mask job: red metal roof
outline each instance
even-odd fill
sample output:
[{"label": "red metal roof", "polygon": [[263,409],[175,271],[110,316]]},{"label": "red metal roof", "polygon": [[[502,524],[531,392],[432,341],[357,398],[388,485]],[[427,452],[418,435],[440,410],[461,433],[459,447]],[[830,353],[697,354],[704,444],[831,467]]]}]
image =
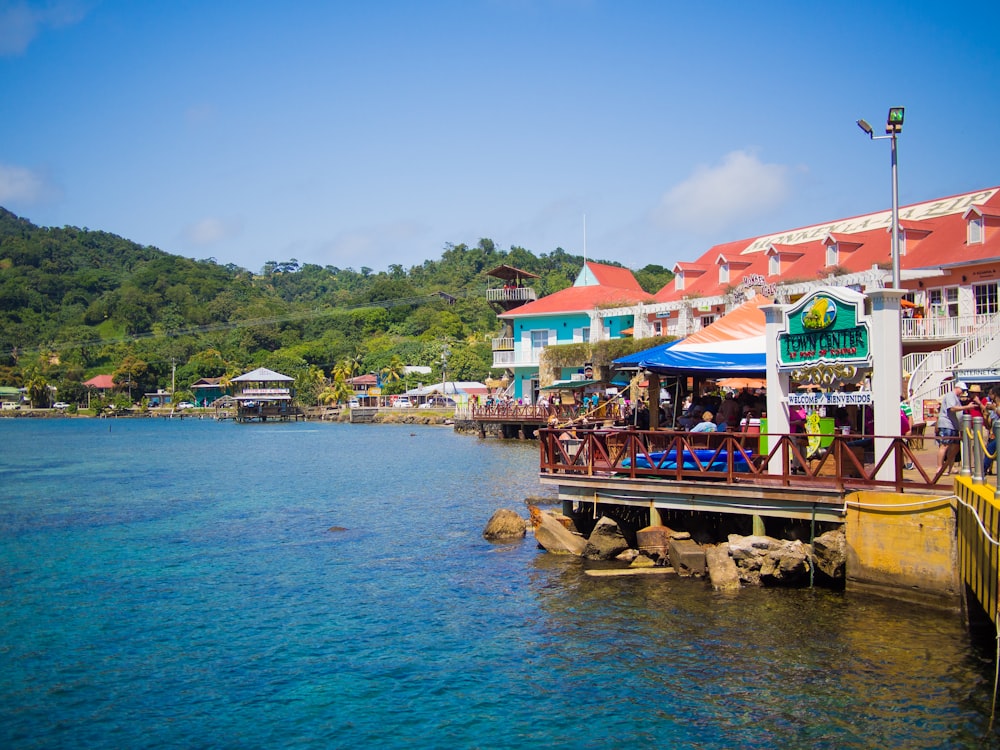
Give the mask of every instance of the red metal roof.
[{"label": "red metal roof", "polygon": [[111,375],[98,375],[82,383],[84,386],[107,390],[115,388],[116,386]]},{"label": "red metal roof", "polygon": [[[696,296],[710,297],[725,294],[726,288],[739,284],[744,276],[760,275],[769,283],[824,278],[829,272],[824,239],[831,237],[851,247],[851,251],[838,253],[837,266],[842,272],[855,273],[869,270],[876,265],[887,268],[891,261],[891,213],[884,211],[714,246],[693,262],[676,263],[675,267],[686,271],[683,288],[678,290],[674,279],[656,293],[656,302],[668,302]],[[900,223],[907,234],[900,258],[900,269],[927,269],[1000,260],[1000,227],[985,223],[983,243],[967,244],[967,221],[963,216],[973,207],[980,214],[990,218],[1000,214],[1000,186],[900,207]],[[721,255],[731,258],[737,255],[751,264],[730,275],[729,283],[720,284],[716,273],[689,273],[704,268]],[[782,258],[780,274],[771,276],[766,250],[773,246]]]}]

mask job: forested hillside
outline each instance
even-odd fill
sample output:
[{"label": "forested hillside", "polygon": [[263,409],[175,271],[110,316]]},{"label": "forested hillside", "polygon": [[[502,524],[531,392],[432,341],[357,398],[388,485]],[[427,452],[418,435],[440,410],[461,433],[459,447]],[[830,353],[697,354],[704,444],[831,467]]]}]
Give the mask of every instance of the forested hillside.
[{"label": "forested hillside", "polygon": [[[440,258],[406,269],[396,264],[383,271],[300,264],[294,260],[269,262],[257,272],[208,260],[190,260],[104,232],[71,227],[43,228],[0,208],[0,385],[25,386],[43,402],[49,385],[57,386],[60,400],[82,400],[82,382],[95,374],[110,373],[137,393],[175,386],[179,393],[197,378],[231,376],[261,365],[296,376],[301,394],[318,399],[332,376],[383,372],[387,393],[403,390],[401,374],[403,365],[430,365],[438,376],[445,346],[449,380],[482,380],[489,376],[492,359],[489,337],[499,331],[494,309],[485,301],[486,271],[505,263],[540,275],[533,285],[541,296],[571,285],[584,260],[560,249],[538,256],[518,246],[503,252],[486,238],[472,246],[447,244]],[[646,291],[654,292],[670,279],[670,272],[656,265],[635,272]]]}]

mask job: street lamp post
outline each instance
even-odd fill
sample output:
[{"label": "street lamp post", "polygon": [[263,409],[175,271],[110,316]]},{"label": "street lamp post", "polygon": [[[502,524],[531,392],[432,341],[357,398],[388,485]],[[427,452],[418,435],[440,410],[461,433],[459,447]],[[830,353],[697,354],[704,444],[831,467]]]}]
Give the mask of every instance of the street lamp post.
[{"label": "street lamp post", "polygon": [[442,371],[442,389],[444,394],[447,395],[447,382],[446,369],[448,356],[450,355],[450,350],[446,343],[442,349],[441,355]]},{"label": "street lamp post", "polygon": [[892,263],[892,278],[893,288],[897,289],[901,288],[900,273],[898,198],[897,145],[897,136],[901,131],[904,119],[905,108],[901,107],[891,107],[888,113],[885,131],[887,135],[879,136],[874,136],[872,126],[863,119],[857,121],[858,126],[873,140],[891,139],[892,203],[891,253]]}]

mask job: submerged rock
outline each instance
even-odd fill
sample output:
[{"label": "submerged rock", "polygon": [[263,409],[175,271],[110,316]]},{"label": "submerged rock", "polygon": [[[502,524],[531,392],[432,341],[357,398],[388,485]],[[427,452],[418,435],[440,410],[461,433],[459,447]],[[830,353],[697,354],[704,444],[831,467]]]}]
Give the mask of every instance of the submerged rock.
[{"label": "submerged rock", "polygon": [[731,556],[728,543],[723,543],[716,545],[708,545],[705,550],[709,577],[714,590],[738,590],[741,586],[740,574],[736,564]]},{"label": "submerged rock", "polygon": [[847,552],[846,534],[842,529],[826,532],[813,540],[813,559],[817,569],[834,580],[843,580],[845,576]]},{"label": "submerged rock", "polygon": [[536,540],[541,547],[554,554],[565,554],[582,555],[587,543],[583,537],[570,530],[551,514],[542,511],[535,506],[529,506],[530,519]]},{"label": "submerged rock", "polygon": [[587,559],[596,560],[611,560],[630,547],[617,523],[612,519],[604,516],[598,520],[587,541],[583,554]]},{"label": "submerged rock", "polygon": [[522,538],[526,535],[526,522],[521,516],[511,509],[500,509],[495,512],[488,522],[482,534],[486,540],[500,540]]}]

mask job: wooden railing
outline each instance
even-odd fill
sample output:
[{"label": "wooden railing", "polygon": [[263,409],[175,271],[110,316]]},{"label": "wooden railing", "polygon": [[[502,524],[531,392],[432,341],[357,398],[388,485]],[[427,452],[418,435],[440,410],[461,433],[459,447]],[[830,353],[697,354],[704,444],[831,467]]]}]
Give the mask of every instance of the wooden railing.
[{"label": "wooden railing", "polygon": [[470,419],[484,421],[535,422],[546,423],[555,418],[555,422],[559,425],[567,426],[571,423],[585,422],[591,425],[601,424],[606,422],[623,423],[628,415],[621,403],[610,401],[591,409],[584,410],[581,405],[573,404],[525,405],[514,402],[502,402],[486,405],[472,406]]},{"label": "wooden railing", "polygon": [[[858,436],[824,436],[830,443],[819,455],[807,456],[807,435],[739,433],[697,433],[619,429],[540,429],[538,435],[540,450],[540,470],[542,474],[571,474],[632,479],[713,480],[727,483],[750,482],[772,485],[790,485],[806,482],[814,486],[891,488],[898,492],[935,487],[942,478],[942,469],[922,467],[910,442],[914,438],[903,436],[872,436],[872,445],[887,445],[881,454],[875,456],[869,448],[852,445]],[[891,458],[895,459],[894,477],[878,477]],[[775,474],[769,468],[774,463],[780,464],[782,470]],[[904,478],[904,464],[913,465]]]}]

